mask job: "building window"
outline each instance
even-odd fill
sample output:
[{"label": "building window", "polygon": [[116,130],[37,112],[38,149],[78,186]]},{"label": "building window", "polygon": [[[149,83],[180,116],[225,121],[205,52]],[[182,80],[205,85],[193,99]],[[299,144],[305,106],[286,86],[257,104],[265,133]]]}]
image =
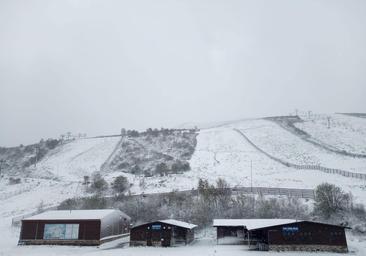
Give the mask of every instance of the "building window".
[{"label": "building window", "polygon": [[79,238],[79,224],[45,224],[44,230],[44,234],[43,239],[48,240],[74,240]]}]

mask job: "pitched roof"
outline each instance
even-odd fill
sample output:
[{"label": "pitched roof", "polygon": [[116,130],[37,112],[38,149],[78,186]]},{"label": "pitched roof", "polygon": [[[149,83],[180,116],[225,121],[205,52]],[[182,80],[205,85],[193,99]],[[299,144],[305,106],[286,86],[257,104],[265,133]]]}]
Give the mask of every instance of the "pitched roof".
[{"label": "pitched roof", "polygon": [[139,224],[134,226],[133,228],[138,227],[152,223],[161,222],[159,223],[164,223],[170,225],[181,227],[188,229],[192,229],[197,227],[197,225],[185,222],[172,219],[167,219],[165,220],[160,220],[149,222]]},{"label": "pitched roof", "polygon": [[280,225],[284,225],[301,222],[306,222],[324,225],[334,226],[343,227],[341,228],[351,229],[350,227],[339,225],[325,223],[312,221],[308,221],[291,219],[214,219],[213,224],[214,227],[242,227],[248,230],[253,230]]},{"label": "pitched roof", "polygon": [[246,230],[251,230],[256,229],[285,224],[289,224],[301,221],[302,220],[288,219],[214,219],[213,224],[214,227],[220,226],[233,227],[242,227],[248,229]]},{"label": "pitched roof", "polygon": [[172,219],[167,219],[165,220],[160,220],[160,222],[172,225],[181,227],[189,229],[192,229],[198,226],[190,223],[185,222]]},{"label": "pitched roof", "polygon": [[[36,215],[23,219],[25,220],[97,220],[102,219],[113,213],[114,213],[120,210],[108,209],[100,209],[96,210],[63,210],[49,211]],[[121,214],[123,214],[122,211]]]}]

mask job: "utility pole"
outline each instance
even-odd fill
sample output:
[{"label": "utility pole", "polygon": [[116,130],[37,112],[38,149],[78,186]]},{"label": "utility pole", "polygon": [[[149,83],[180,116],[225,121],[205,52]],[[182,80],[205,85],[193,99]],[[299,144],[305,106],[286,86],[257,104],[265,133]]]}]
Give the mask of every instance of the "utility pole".
[{"label": "utility pole", "polygon": [[36,169],[36,165],[38,160],[38,146],[36,146],[35,149],[35,161],[34,166]]},{"label": "utility pole", "polygon": [[4,158],[3,160],[2,158],[0,161],[0,175],[1,177],[2,166],[5,162]]},{"label": "utility pole", "polygon": [[330,117],[329,116],[327,117],[328,129],[330,129]]},{"label": "utility pole", "polygon": [[251,193],[253,193],[253,189],[252,176],[252,159],[250,162],[251,178]]},{"label": "utility pole", "polygon": [[[251,180],[251,192],[252,196],[251,194],[252,198],[252,213],[254,217],[255,215],[255,197],[253,193],[253,169],[252,160],[250,160],[250,164]],[[249,236],[249,233],[248,234]]]}]

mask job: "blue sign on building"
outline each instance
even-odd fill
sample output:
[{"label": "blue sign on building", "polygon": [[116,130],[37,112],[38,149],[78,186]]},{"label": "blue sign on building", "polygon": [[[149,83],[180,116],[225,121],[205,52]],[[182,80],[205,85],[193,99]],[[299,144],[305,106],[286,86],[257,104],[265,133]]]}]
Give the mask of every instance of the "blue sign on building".
[{"label": "blue sign on building", "polygon": [[160,230],[161,229],[161,225],[159,224],[154,224],[156,225],[152,225],[152,230]]},{"label": "blue sign on building", "polygon": [[295,226],[296,227],[282,227],[282,231],[285,232],[293,232],[294,233],[299,231],[299,228]]}]

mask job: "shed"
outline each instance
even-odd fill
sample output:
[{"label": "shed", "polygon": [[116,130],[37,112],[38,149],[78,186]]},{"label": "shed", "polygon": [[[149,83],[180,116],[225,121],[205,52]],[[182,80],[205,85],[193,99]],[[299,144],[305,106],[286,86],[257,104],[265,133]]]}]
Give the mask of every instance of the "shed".
[{"label": "shed", "polygon": [[48,211],[22,220],[21,230],[20,234],[19,245],[34,245],[43,244],[66,245],[99,245],[104,242],[119,238],[125,234],[129,233],[130,217],[119,210],[109,209],[101,209],[99,210],[70,210]]},{"label": "shed", "polygon": [[176,220],[170,219],[165,220],[160,220],[143,224],[138,225],[131,228],[130,237],[130,246],[161,246],[165,247],[178,245],[180,244],[184,244],[186,245],[190,243],[194,240],[194,230],[197,226],[193,224]]},{"label": "shed", "polygon": [[252,227],[260,225],[263,227],[270,225],[288,223],[295,221],[291,219],[213,219],[213,226],[217,228],[217,244],[221,241],[232,243],[242,243],[246,242],[245,237],[247,233],[247,229],[251,229]]},{"label": "shed", "polygon": [[224,232],[220,231],[221,229],[230,230],[237,226],[243,228],[243,240],[246,241],[251,249],[264,250],[275,250],[280,251],[284,250],[317,251],[348,252],[345,230],[347,227],[316,222],[290,219],[241,219],[239,220],[218,220],[214,221],[214,226],[218,227],[218,239],[223,236]]}]

